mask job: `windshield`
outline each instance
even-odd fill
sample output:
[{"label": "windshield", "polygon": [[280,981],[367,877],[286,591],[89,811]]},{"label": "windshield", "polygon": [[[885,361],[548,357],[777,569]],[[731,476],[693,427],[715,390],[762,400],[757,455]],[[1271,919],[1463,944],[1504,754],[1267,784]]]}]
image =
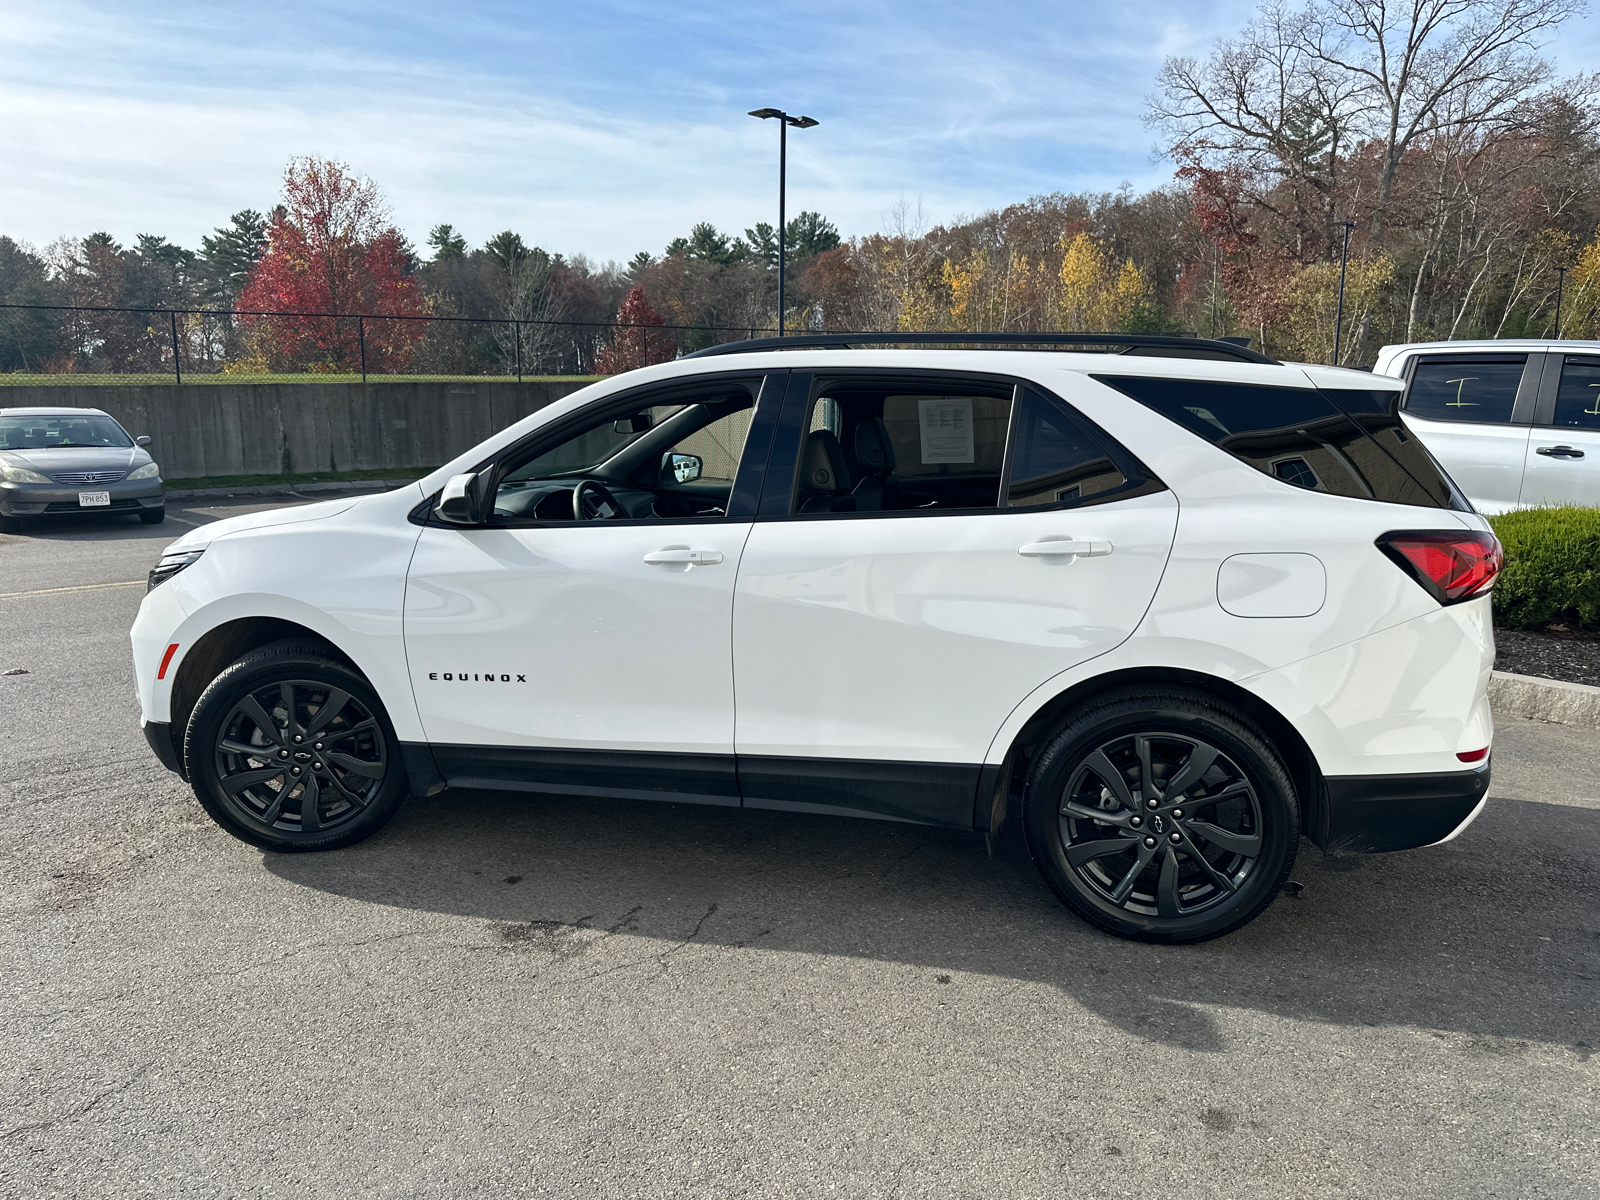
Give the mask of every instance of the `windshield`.
[{"label": "windshield", "polygon": [[53,448],[130,448],[134,444],[120,425],[109,417],[97,414],[41,415],[0,415],[0,450],[35,450]]}]

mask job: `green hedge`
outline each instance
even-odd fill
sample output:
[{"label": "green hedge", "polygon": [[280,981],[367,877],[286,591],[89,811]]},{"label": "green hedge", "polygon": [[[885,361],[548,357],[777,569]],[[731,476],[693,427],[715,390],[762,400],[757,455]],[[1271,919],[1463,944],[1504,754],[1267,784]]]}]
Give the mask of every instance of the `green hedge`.
[{"label": "green hedge", "polygon": [[1505,550],[1505,568],[1492,593],[1496,622],[1514,628],[1526,628],[1564,619],[1592,623],[1600,618],[1600,509],[1565,506],[1516,511],[1489,518]]}]

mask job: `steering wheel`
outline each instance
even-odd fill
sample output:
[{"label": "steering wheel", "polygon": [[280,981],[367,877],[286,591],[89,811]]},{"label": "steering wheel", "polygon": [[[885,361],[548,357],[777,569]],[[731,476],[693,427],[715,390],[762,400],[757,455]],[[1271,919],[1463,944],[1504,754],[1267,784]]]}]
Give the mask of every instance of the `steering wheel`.
[{"label": "steering wheel", "polygon": [[572,491],[573,519],[577,521],[600,519],[600,507],[607,504],[611,511],[608,519],[623,519],[628,514],[605,485],[596,479],[584,479],[575,486]]}]

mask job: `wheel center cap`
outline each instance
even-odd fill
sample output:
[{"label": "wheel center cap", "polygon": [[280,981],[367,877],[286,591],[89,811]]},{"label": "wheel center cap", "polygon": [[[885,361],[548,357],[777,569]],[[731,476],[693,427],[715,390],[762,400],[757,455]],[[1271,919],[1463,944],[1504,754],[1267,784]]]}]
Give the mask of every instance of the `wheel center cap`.
[{"label": "wheel center cap", "polygon": [[1159,835],[1165,832],[1166,827],[1165,822],[1162,816],[1158,814],[1150,817],[1151,828],[1154,833]]},{"label": "wheel center cap", "polygon": [[304,751],[297,751],[294,755],[295,759],[301,761],[309,761],[312,757],[311,753]]}]

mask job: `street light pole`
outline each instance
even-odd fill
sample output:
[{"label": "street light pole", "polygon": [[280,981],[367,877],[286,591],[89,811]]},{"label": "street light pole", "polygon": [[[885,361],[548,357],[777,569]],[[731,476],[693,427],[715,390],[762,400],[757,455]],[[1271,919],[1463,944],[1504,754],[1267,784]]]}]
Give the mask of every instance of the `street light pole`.
[{"label": "street light pole", "polygon": [[779,247],[778,337],[785,337],[786,281],[786,140],[787,128],[791,125],[799,129],[812,128],[820,123],[808,116],[792,116],[778,109],[764,108],[751,111],[748,115],[762,119],[779,118],[780,138],[780,172],[778,233]]},{"label": "street light pole", "polygon": [[1334,357],[1334,366],[1340,365],[1342,338],[1342,316],[1344,304],[1345,282],[1350,234],[1355,226],[1353,222],[1341,222],[1344,230],[1336,319]]},{"label": "street light pole", "polygon": [[1555,339],[1561,339],[1561,331],[1560,320],[1564,287],[1564,276],[1569,268],[1561,265],[1556,268],[1558,275],[1558,292],[1555,316]]}]

